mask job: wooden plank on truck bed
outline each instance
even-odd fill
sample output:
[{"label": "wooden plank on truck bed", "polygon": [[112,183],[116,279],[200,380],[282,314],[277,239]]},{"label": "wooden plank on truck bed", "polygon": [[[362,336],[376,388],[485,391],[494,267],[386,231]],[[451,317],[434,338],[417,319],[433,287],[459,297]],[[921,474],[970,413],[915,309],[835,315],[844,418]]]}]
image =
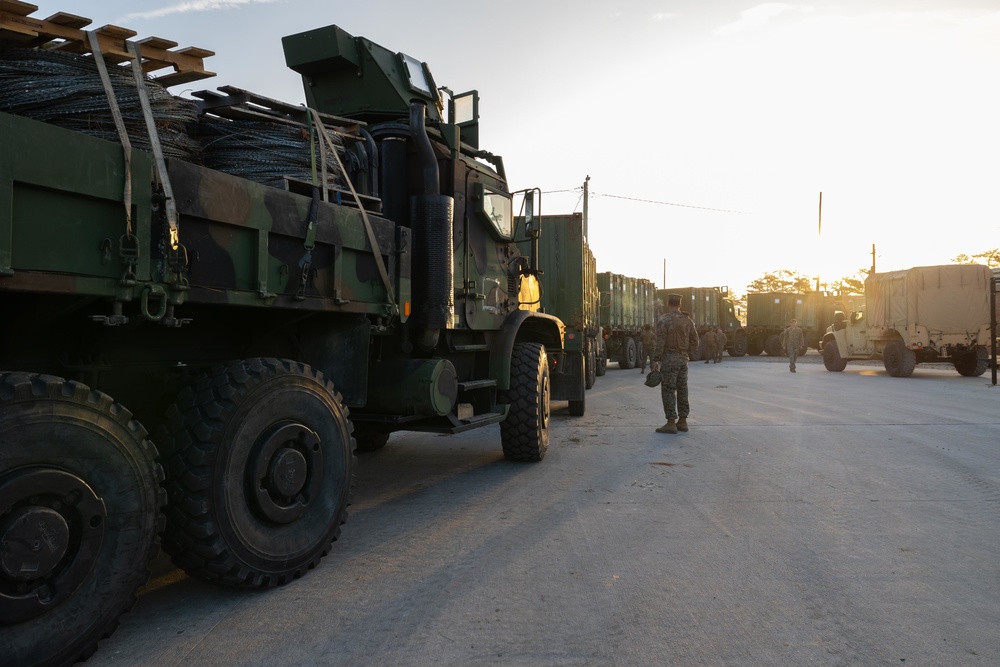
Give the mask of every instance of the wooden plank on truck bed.
[{"label": "wooden plank on truck bed", "polygon": [[[306,107],[276,100],[235,86],[219,86],[218,91],[205,90],[192,93],[193,96],[199,98],[198,106],[201,113],[209,113],[226,118],[245,120],[269,120],[289,123],[303,127],[309,126]],[[319,115],[327,130],[335,133],[347,140],[363,140],[360,131],[366,124],[352,119],[321,113]]]},{"label": "wooden plank on truck bed", "polygon": [[[90,53],[91,48],[84,28],[92,22],[89,18],[61,12],[44,19],[32,17],[38,6],[14,0],[0,0],[0,41],[16,46],[52,49],[82,54]],[[165,87],[209,78],[215,74],[204,69],[204,58],[214,55],[213,51],[196,47],[176,49],[177,43],[158,37],[152,37],[139,41],[143,70],[148,73],[172,68],[174,72],[151,77]],[[110,62],[122,63],[130,58],[125,42],[136,35],[136,31],[120,26],[106,25],[95,30],[101,54]]]}]

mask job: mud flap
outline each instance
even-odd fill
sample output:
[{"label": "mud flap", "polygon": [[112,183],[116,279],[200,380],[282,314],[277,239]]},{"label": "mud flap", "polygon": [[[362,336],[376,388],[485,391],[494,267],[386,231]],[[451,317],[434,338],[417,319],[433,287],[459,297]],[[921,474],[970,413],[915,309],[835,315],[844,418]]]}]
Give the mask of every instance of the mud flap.
[{"label": "mud flap", "polygon": [[584,356],[582,351],[567,351],[553,370],[551,377],[551,400],[580,400],[584,399],[585,385],[584,371],[585,372]]}]

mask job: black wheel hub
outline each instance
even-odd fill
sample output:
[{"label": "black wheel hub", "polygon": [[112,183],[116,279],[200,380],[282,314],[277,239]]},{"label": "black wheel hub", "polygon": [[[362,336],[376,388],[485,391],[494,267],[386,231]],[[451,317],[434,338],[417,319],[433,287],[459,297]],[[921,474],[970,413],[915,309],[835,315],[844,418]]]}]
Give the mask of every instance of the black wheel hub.
[{"label": "black wheel hub", "polygon": [[246,469],[248,492],[252,507],[261,518],[279,524],[287,524],[296,521],[306,513],[313,499],[317,498],[322,482],[323,457],[319,434],[304,426],[296,423],[282,423],[271,427],[260,436],[254,446]]},{"label": "black wheel hub", "polygon": [[102,546],[107,516],[104,503],[82,479],[70,473],[56,469],[39,467],[17,470],[0,479],[0,624],[23,622],[44,613],[66,599],[82,585],[92,570]]}]

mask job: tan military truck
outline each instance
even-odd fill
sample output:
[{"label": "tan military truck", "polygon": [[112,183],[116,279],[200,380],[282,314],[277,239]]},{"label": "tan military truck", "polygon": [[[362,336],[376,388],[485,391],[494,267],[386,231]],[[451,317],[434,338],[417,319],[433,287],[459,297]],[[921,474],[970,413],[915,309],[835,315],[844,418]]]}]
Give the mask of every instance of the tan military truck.
[{"label": "tan military truck", "polygon": [[830,371],[843,371],[848,361],[882,359],[888,374],[897,377],[909,377],[918,363],[951,362],[962,376],[981,376],[989,366],[990,308],[990,268],[980,265],[954,265],[913,267],[915,268],[871,275],[866,282],[864,299],[855,299],[849,306],[849,312],[838,311],[823,340],[824,366]]}]

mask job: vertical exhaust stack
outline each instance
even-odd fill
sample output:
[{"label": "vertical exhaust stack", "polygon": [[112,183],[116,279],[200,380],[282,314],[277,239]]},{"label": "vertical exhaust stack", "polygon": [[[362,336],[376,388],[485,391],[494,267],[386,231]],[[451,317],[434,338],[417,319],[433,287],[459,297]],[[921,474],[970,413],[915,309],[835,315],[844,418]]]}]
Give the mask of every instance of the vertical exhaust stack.
[{"label": "vertical exhaust stack", "polygon": [[410,220],[413,241],[412,278],[413,320],[425,330],[415,342],[420,349],[430,353],[436,346],[442,329],[450,328],[454,307],[454,278],[453,235],[454,201],[452,197],[440,194],[440,178],[437,160],[425,128],[425,105],[421,102],[411,102],[409,117],[410,136],[417,150],[421,173],[422,193],[410,197]]}]

